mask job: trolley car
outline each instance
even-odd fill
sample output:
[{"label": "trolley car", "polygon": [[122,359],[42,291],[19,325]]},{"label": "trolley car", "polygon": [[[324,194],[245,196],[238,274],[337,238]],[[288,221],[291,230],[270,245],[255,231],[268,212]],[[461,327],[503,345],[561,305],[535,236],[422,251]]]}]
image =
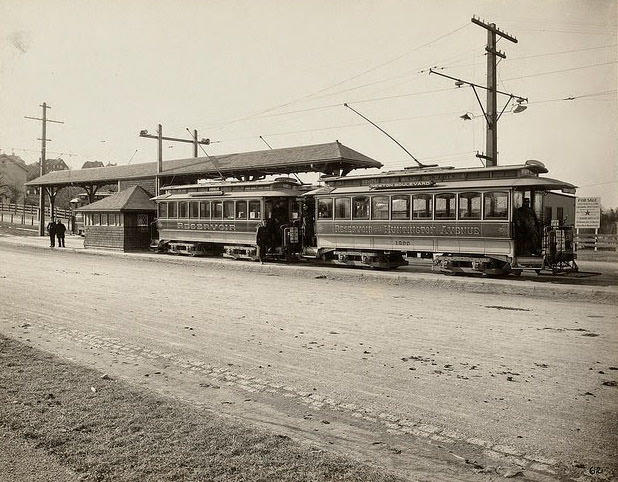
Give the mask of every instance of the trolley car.
[{"label": "trolley car", "polygon": [[222,254],[229,257],[254,259],[256,255],[256,232],[259,225],[267,221],[270,232],[269,257],[288,258],[299,254],[301,250],[301,241],[299,237],[300,216],[301,210],[297,198],[311,188],[291,178],[278,178],[272,181],[232,182],[212,182],[180,186],[170,186],[162,188],[163,194],[155,198],[158,213],[157,226],[159,237],[157,249],[174,254],[202,255],[207,254]]},{"label": "trolley car", "polygon": [[317,259],[343,265],[388,269],[407,264],[408,257],[432,257],[435,269],[444,273],[473,272],[487,274],[519,274],[524,270],[550,269],[554,272],[576,270],[572,223],[574,216],[574,185],[540,175],[549,172],[540,161],[528,161],[522,165],[470,168],[408,168],[399,171],[322,178],[323,185],[310,187],[287,177],[268,181],[208,183],[164,188],[164,194],[156,198],[158,209],[159,246],[173,253],[193,253],[220,252],[233,257],[256,258],[256,229],[261,222],[269,221],[272,232],[268,255],[272,257],[300,257]]},{"label": "trolley car", "polygon": [[[555,191],[574,193],[575,186],[565,182],[539,176],[549,171],[539,161],[528,161],[523,165],[460,169],[446,168],[412,168],[375,175],[324,178],[325,186],[306,195],[315,197],[317,252],[340,264],[390,268],[405,264],[405,256],[432,256],[435,269],[446,273],[477,272],[488,274],[520,273],[525,269],[541,270],[547,268],[558,270],[576,269],[572,238],[572,228],[566,225],[574,218],[574,197],[559,195]],[[551,223],[551,214],[556,212],[557,222]],[[550,237],[560,243],[547,241]]]}]

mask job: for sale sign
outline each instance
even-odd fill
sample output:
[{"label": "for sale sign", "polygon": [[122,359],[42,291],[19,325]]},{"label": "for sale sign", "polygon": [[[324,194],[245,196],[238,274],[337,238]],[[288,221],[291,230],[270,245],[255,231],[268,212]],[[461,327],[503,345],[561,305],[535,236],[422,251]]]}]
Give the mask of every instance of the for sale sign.
[{"label": "for sale sign", "polygon": [[598,229],[600,226],[600,215],[601,209],[599,197],[576,197],[575,228],[579,229],[590,228]]}]

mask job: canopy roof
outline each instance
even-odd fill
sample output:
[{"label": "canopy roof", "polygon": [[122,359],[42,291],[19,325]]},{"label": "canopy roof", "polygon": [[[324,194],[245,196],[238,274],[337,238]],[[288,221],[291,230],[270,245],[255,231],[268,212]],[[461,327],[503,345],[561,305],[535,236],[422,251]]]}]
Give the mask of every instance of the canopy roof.
[{"label": "canopy roof", "polygon": [[78,209],[77,211],[86,212],[118,212],[137,211],[141,212],[148,211],[155,211],[156,207],[149,194],[140,186],[134,186]]},{"label": "canopy roof", "polygon": [[[381,168],[382,164],[336,141],[331,143],[212,156],[173,160],[163,162],[162,177],[170,178],[175,177],[181,182],[185,182],[189,178],[240,177],[302,172],[318,172],[334,174],[339,171],[345,173],[358,168]],[[25,184],[30,186],[108,184],[121,180],[154,178],[157,174],[157,162],[139,164],[104,167],[65,171],[53,171]]]}]

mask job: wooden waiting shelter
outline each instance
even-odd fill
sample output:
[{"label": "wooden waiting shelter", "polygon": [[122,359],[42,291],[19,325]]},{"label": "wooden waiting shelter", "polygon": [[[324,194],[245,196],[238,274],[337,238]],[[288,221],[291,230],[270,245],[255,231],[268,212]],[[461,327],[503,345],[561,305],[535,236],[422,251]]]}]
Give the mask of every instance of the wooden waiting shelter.
[{"label": "wooden waiting shelter", "polygon": [[149,193],[139,186],[133,186],[94,203],[84,206],[76,211],[84,213],[85,222],[84,227],[85,232],[84,247],[89,248],[98,248],[117,249],[125,251],[144,249],[148,248],[151,237],[151,227],[155,218],[156,206]]}]

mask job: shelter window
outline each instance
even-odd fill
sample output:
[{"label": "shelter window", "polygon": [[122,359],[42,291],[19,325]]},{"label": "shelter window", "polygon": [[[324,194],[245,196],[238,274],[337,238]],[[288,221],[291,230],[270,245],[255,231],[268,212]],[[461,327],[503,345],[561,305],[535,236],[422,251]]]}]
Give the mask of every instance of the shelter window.
[{"label": "shelter window", "polygon": [[484,219],[508,219],[508,192],[490,192],[484,194]]},{"label": "shelter window", "polygon": [[222,203],[221,201],[217,201],[212,203],[212,210],[211,214],[213,219],[222,219],[223,215],[223,210]]},{"label": "shelter window", "polygon": [[391,218],[394,220],[405,220],[409,219],[410,215],[410,200],[409,196],[400,195],[396,195],[391,197]]},{"label": "shelter window", "polygon": [[228,219],[232,220],[235,219],[234,206],[234,201],[224,201],[223,204],[223,211],[224,219]]},{"label": "shelter window", "polygon": [[247,219],[247,201],[236,201],[236,219]]},{"label": "shelter window", "polygon": [[481,219],[481,193],[477,192],[471,192],[467,193],[459,193],[459,219]]},{"label": "shelter window", "polygon": [[335,219],[350,219],[351,209],[351,202],[350,198],[335,198]]},{"label": "shelter window", "polygon": [[333,202],[332,198],[324,198],[318,200],[318,219],[332,219],[333,215]]},{"label": "shelter window", "polygon": [[352,213],[353,219],[369,219],[369,197],[364,196],[362,197],[354,197],[352,203]]},{"label": "shelter window", "polygon": [[168,205],[168,217],[171,218],[176,218],[177,216],[177,202],[169,202]]},{"label": "shelter window", "polygon": [[187,218],[188,216],[188,202],[179,202],[178,205],[179,209],[179,213],[178,217],[181,218]]},{"label": "shelter window", "polygon": [[167,208],[168,206],[166,202],[160,202],[158,206],[158,217],[161,218],[167,218],[168,216],[168,210]]},{"label": "shelter window", "polygon": [[198,218],[199,216],[199,202],[197,201],[193,201],[189,202],[189,217],[192,218]]},{"label": "shelter window", "polygon": [[413,210],[413,219],[432,219],[433,203],[433,196],[430,194],[419,194],[413,196],[412,206]]},{"label": "shelter window", "polygon": [[443,193],[435,195],[435,219],[455,219],[456,211],[455,206],[456,202],[456,198],[455,194],[451,193]]},{"label": "shelter window", "polygon": [[95,213],[93,216],[93,223],[95,226],[99,226],[101,223],[101,216],[99,213]]},{"label": "shelter window", "polygon": [[249,207],[249,219],[255,220],[260,219],[261,219],[261,205],[260,201],[249,201],[248,205]]},{"label": "shelter window", "polygon": [[371,218],[379,220],[389,220],[389,198],[386,196],[373,196],[371,199]]},{"label": "shelter window", "polygon": [[203,219],[209,219],[210,217],[210,202],[208,201],[201,201],[200,204],[200,218]]}]

